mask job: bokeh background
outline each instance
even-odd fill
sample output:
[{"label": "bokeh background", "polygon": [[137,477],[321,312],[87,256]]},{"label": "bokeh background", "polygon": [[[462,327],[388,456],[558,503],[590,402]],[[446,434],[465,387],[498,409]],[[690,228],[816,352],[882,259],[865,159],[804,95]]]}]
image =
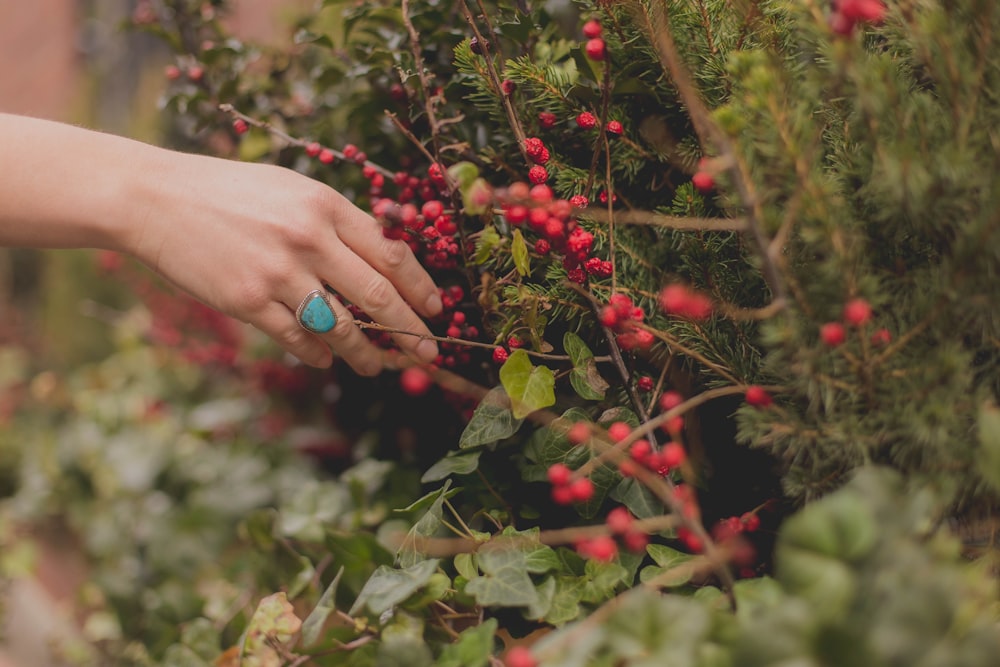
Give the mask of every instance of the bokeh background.
[{"label": "bokeh background", "polygon": [[[164,86],[163,69],[170,57],[163,45],[150,37],[125,28],[137,5],[136,0],[0,0],[0,112],[23,114],[72,123],[157,143],[165,124],[158,105]],[[94,303],[113,303],[133,298],[126,288],[97,271],[92,253],[85,251],[42,252],[0,248],[0,345],[28,349],[33,367],[63,370],[100,358],[111,348],[107,324],[91,310]],[[50,650],[50,637],[76,633],[72,599],[85,571],[70,549],[60,548],[59,536],[49,536],[39,542],[48,545],[38,556],[33,576],[3,583],[0,598],[3,620],[0,632],[0,667],[54,667],[60,663]],[[311,5],[313,0],[237,0],[228,19],[240,38],[274,44],[290,38],[289,27],[302,9]],[[4,419],[4,406],[0,403],[0,427]]]}]

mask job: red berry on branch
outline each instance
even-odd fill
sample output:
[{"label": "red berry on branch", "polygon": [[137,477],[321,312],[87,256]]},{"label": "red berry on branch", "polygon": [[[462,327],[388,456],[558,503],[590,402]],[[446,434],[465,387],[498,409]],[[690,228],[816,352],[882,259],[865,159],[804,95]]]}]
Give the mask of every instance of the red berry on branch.
[{"label": "red berry on branch", "polygon": [[606,131],[609,135],[613,137],[617,137],[622,135],[624,131],[622,123],[616,120],[612,120],[607,123]]},{"label": "red berry on branch", "polygon": [[517,87],[517,83],[509,79],[505,79],[505,80],[501,82],[501,88],[504,94],[508,96],[512,95],[515,91]]},{"label": "red berry on branch", "polygon": [[606,524],[609,530],[614,534],[623,534],[632,529],[634,522],[634,518],[627,508],[620,506],[609,511],[606,520]]},{"label": "red berry on branch", "polygon": [[705,171],[697,171],[692,177],[692,183],[698,191],[704,194],[710,193],[715,188],[715,182],[713,176],[709,173]]},{"label": "red berry on branch", "polygon": [[582,30],[584,36],[589,39],[597,38],[601,36],[603,31],[601,23],[595,19],[591,19],[584,23]]},{"label": "red berry on branch", "polygon": [[601,562],[610,562],[614,560],[618,553],[617,545],[613,538],[609,536],[599,536],[590,540],[587,550],[587,554],[591,559]]},{"label": "red berry on branch", "polygon": [[586,422],[581,421],[573,424],[567,432],[567,438],[571,444],[576,445],[582,444],[590,439],[591,431],[589,424]]},{"label": "red berry on branch", "polygon": [[310,157],[317,157],[320,153],[323,147],[317,142],[309,142],[305,147],[305,153]]},{"label": "red berry on branch", "polygon": [[582,195],[573,195],[568,201],[573,207],[578,208],[586,208],[589,204],[588,198]]},{"label": "red berry on branch", "polygon": [[547,478],[551,484],[558,487],[568,485],[572,475],[572,471],[564,463],[555,463],[550,465],[547,471]]},{"label": "red berry on branch", "polygon": [[596,127],[597,119],[592,113],[585,111],[577,115],[576,120],[577,125],[582,129],[588,130]]},{"label": "red berry on branch", "polygon": [[873,333],[871,337],[871,342],[873,345],[880,346],[886,345],[891,342],[892,336],[889,330],[885,328],[881,328]]},{"label": "red berry on branch", "polygon": [[762,408],[766,408],[773,404],[773,399],[769,393],[761,387],[756,385],[753,385],[748,387],[745,393],[746,402],[753,407]]},{"label": "red berry on branch", "polygon": [[839,322],[830,322],[823,324],[820,328],[820,337],[823,343],[830,347],[836,347],[844,343],[846,339],[846,331],[843,325]]},{"label": "red berry on branch", "polygon": [[203,78],[204,74],[204,68],[199,65],[195,65],[187,68],[187,76],[193,81],[199,81]]},{"label": "red berry on branch", "polygon": [[563,485],[559,486],[553,486],[551,493],[551,496],[554,502],[560,505],[570,505],[574,501],[571,489],[568,485]]},{"label": "red berry on branch", "polygon": [[623,543],[628,550],[634,553],[640,553],[645,551],[649,543],[649,538],[647,534],[636,530],[629,530],[623,537]]},{"label": "red berry on branch", "polygon": [[527,155],[532,158],[539,156],[545,147],[543,141],[536,137],[529,137],[524,140],[524,148]]},{"label": "red berry on branch", "polygon": [[677,537],[688,550],[695,553],[700,553],[703,549],[703,544],[700,538],[698,538],[688,527],[680,527],[677,531]]},{"label": "red berry on branch", "polygon": [[666,411],[670,410],[684,402],[684,397],[679,392],[673,391],[665,391],[660,398],[659,403],[661,410]]},{"label": "red berry on branch", "polygon": [[166,66],[164,70],[164,75],[168,80],[173,81],[179,79],[182,73],[179,67],[171,64]]},{"label": "red berry on branch", "polygon": [[532,201],[537,204],[546,204],[552,201],[553,197],[553,193],[550,187],[543,184],[532,186],[529,192],[529,196]]},{"label": "red berry on branch", "polygon": [[529,180],[536,185],[543,184],[548,180],[549,175],[545,167],[540,165],[535,165],[528,171]]},{"label": "red berry on branch", "polygon": [[638,379],[637,384],[638,389],[645,392],[651,391],[654,387],[654,383],[653,379],[649,376],[643,376]]},{"label": "red berry on branch", "polygon": [[746,512],[741,516],[740,520],[745,531],[750,532],[755,532],[760,528],[761,521],[758,515],[753,512]]},{"label": "red berry on branch", "polygon": [[853,326],[858,327],[865,325],[871,320],[872,314],[872,310],[870,305],[864,298],[855,298],[846,303],[843,310],[843,317],[846,323]]},{"label": "red berry on branch", "polygon": [[545,239],[538,239],[535,244],[535,251],[540,255],[548,255],[551,251],[551,245],[549,241]]},{"label": "red berry on branch", "polygon": [[887,9],[884,3],[880,0],[840,0],[836,9],[847,19],[853,22],[864,22],[876,24],[881,23],[885,16]]},{"label": "red berry on branch", "polygon": [[502,364],[507,361],[509,357],[509,353],[505,348],[501,347],[497,347],[493,349],[492,357],[494,362],[498,364]]},{"label": "red berry on branch", "polygon": [[585,52],[588,58],[595,61],[601,61],[605,60],[607,53],[606,44],[602,38],[598,37],[587,40],[585,47]]},{"label": "red berry on branch", "polygon": [[404,369],[400,376],[400,385],[404,393],[413,396],[418,396],[427,392],[433,383],[431,376],[421,368],[415,366]]},{"label": "red berry on branch", "polygon": [[619,316],[616,310],[611,306],[604,306],[600,312],[599,317],[602,324],[607,327],[612,328],[616,327],[619,321]]},{"label": "red berry on branch", "polygon": [[590,478],[586,477],[581,477],[568,484],[574,501],[580,503],[589,501],[594,496],[594,485]]},{"label": "red berry on branch", "polygon": [[238,118],[233,121],[233,128],[236,133],[240,135],[244,134],[248,131],[249,127],[246,121],[241,118]]},{"label": "red berry on branch", "polygon": [[618,421],[620,422],[615,422],[608,427],[608,436],[615,442],[620,442],[627,438],[632,433],[632,427],[625,422]]},{"label": "red berry on branch", "polygon": [[537,667],[538,663],[529,649],[522,646],[513,646],[507,653],[504,658],[504,663],[505,667]]},{"label": "red berry on branch", "polygon": [[536,164],[540,165],[544,165],[548,163],[550,159],[550,153],[547,148],[543,147],[537,156],[532,157],[532,159]]},{"label": "red berry on branch", "polygon": [[421,213],[427,222],[432,222],[444,213],[444,205],[438,200],[425,201],[421,208]]},{"label": "red berry on branch", "polygon": [[557,117],[554,113],[548,112],[540,112],[538,115],[539,124],[544,129],[551,129],[557,123]]},{"label": "red berry on branch", "polygon": [[681,466],[686,459],[686,453],[682,445],[676,442],[669,442],[662,448],[662,462],[668,469],[672,470]]},{"label": "red berry on branch", "polygon": [[640,439],[633,443],[629,449],[629,456],[636,462],[644,464],[648,461],[649,457],[652,452],[652,448],[650,442],[645,439]]},{"label": "red berry on branch", "polygon": [[587,274],[584,269],[577,267],[567,272],[567,279],[574,283],[582,285],[586,283],[587,279]]},{"label": "red berry on branch", "polygon": [[484,44],[487,49],[488,47],[488,41],[484,40],[482,42],[476,37],[472,37],[470,41],[470,49],[474,54],[478,55],[482,55],[484,52]]},{"label": "red berry on branch", "polygon": [[335,158],[335,154],[329,149],[323,148],[318,155],[319,161],[324,164],[330,164],[334,162]]},{"label": "red berry on branch", "polygon": [[523,347],[524,343],[518,336],[509,336],[507,342],[508,346],[512,349],[518,349]]}]

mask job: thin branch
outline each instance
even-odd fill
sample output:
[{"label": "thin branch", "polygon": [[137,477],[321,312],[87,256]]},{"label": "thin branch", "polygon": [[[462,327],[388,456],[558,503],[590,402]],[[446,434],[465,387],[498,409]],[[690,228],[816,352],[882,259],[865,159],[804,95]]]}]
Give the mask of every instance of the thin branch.
[{"label": "thin branch", "polygon": [[[748,229],[746,220],[741,218],[710,218],[673,216],[649,211],[641,211],[633,210],[616,212],[614,218],[615,224],[622,224],[652,226],[688,231],[733,231],[742,232]],[[608,222],[610,218],[605,210],[589,207],[576,211],[579,215],[584,216],[597,222]]]}]

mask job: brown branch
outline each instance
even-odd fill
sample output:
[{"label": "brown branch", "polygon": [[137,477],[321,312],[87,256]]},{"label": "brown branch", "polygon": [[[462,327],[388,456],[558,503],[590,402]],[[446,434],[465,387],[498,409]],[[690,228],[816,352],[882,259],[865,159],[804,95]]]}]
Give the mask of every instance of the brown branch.
[{"label": "brown branch", "polygon": [[[653,226],[688,231],[747,231],[746,220],[739,218],[707,218],[674,216],[648,211],[633,211],[616,211],[614,218],[616,223],[623,224]],[[584,216],[597,222],[608,222],[610,218],[604,210],[589,207],[577,211],[579,215]]]}]

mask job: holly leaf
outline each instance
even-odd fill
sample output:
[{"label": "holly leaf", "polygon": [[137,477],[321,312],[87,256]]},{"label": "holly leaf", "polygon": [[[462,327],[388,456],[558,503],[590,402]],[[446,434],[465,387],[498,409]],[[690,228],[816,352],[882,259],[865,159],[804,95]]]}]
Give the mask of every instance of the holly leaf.
[{"label": "holly leaf", "polygon": [[519,429],[524,417],[517,417],[511,409],[511,401],[503,387],[495,387],[486,394],[474,412],[472,417],[460,437],[459,449],[467,449],[487,445],[491,445],[500,440],[511,436]]},{"label": "holly leaf", "polygon": [[452,451],[428,469],[421,478],[421,483],[428,483],[442,480],[453,474],[468,474],[474,472],[478,467],[481,450],[464,452]]},{"label": "holly leaf", "polygon": [[527,558],[524,552],[512,547],[509,538],[500,538],[485,544],[477,553],[479,567],[483,574],[470,580],[465,589],[466,593],[473,595],[481,606],[524,607],[539,605],[539,595],[527,571]]},{"label": "holly leaf", "polygon": [[419,562],[409,567],[400,569],[383,566],[378,567],[363,587],[349,613],[354,615],[366,608],[377,617],[405,600],[426,584],[437,570],[439,560],[431,559]]},{"label": "holly leaf", "polygon": [[524,238],[520,230],[516,229],[513,232],[511,248],[512,255],[516,269],[519,275],[524,276],[530,274],[530,261],[527,246]]},{"label": "holly leaf", "polygon": [[554,375],[550,369],[544,366],[533,366],[528,355],[522,348],[511,353],[499,372],[501,383],[511,400],[513,416],[517,419],[522,419],[536,410],[551,406],[555,403],[554,384]]},{"label": "holly leaf", "polygon": [[302,645],[307,647],[315,644],[328,617],[335,609],[335,595],[344,570],[342,565],[337,574],[321,596],[315,607],[302,624],[301,633]]}]

